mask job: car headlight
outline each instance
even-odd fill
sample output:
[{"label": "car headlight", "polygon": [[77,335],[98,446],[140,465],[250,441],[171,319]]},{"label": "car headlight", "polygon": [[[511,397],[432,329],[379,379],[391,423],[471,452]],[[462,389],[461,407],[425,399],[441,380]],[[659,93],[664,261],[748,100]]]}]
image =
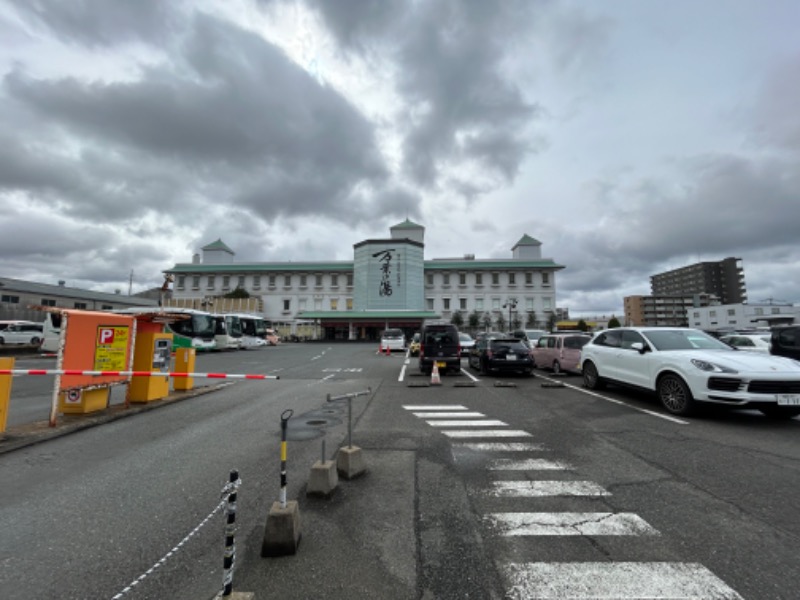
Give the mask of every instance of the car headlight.
[{"label": "car headlight", "polygon": [[691,359],[691,362],[694,366],[703,371],[718,373],[739,373],[734,369],[733,369],[715,364],[704,360],[698,359]]}]

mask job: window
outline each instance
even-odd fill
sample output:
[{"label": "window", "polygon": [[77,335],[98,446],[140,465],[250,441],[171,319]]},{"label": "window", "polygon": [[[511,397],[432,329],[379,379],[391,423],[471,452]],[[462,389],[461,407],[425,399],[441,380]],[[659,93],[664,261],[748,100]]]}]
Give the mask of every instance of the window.
[{"label": "window", "polygon": [[529,312],[534,310],[534,298],[527,297],[526,299],[525,297],[525,310]]},{"label": "window", "polygon": [[710,317],[716,317],[717,315],[716,310],[711,310],[709,314]]},{"label": "window", "polygon": [[19,296],[5,295],[5,294],[0,297],[0,298],[3,303],[19,304]]},{"label": "window", "polygon": [[693,317],[698,318],[700,317],[700,315],[699,311],[694,311],[693,313]]},{"label": "window", "polygon": [[185,288],[185,275],[179,275],[177,279],[177,286],[176,284],[177,289],[181,289],[181,290]]},{"label": "window", "polygon": [[49,306],[53,307],[56,306],[56,301],[53,299],[42,299],[40,303],[41,305],[45,306]]},{"label": "window", "polygon": [[331,287],[335,288],[338,287],[338,275],[336,274],[332,274],[331,277]]},{"label": "window", "polygon": [[479,312],[483,311],[484,309],[484,300],[481,296],[481,298],[476,298],[475,301],[475,310]]},{"label": "window", "polygon": [[778,314],[780,314],[780,309],[777,307],[773,307],[771,310],[771,312],[773,315]]},{"label": "window", "polygon": [[493,298],[492,301],[492,310],[500,310],[500,299],[498,298]]},{"label": "window", "polygon": [[237,286],[239,288],[244,289],[246,284],[245,277],[246,276],[241,275],[239,277],[238,275]]},{"label": "window", "polygon": [[530,272],[526,272],[525,275],[525,284],[528,285],[533,285],[533,274]]},{"label": "window", "polygon": [[460,298],[459,301],[459,309],[462,310],[467,310],[467,298]]},{"label": "window", "polygon": [[314,301],[314,309],[318,311],[322,309],[322,299],[320,298],[315,298]]},{"label": "window", "polygon": [[322,275],[318,274],[316,274],[315,277],[315,287],[322,287],[323,283],[322,279]]},{"label": "window", "polygon": [[476,273],[475,276],[475,284],[479,286],[482,285],[482,274],[480,273]]},{"label": "window", "polygon": [[459,285],[466,285],[467,281],[466,280],[467,278],[466,273],[459,273]]},{"label": "window", "polygon": [[727,312],[728,316],[735,316],[735,309],[728,309]]},{"label": "window", "polygon": [[330,301],[330,310],[334,311],[338,310],[338,298],[331,298]]},{"label": "window", "polygon": [[215,288],[215,276],[211,275],[207,277],[207,289],[212,290],[216,289]]},{"label": "window", "polygon": [[253,277],[253,288],[256,289],[260,289],[261,285],[261,276],[257,275]]},{"label": "window", "polygon": [[546,273],[542,273],[542,283],[545,287],[550,285],[550,280],[549,273],[544,272]]},{"label": "window", "polygon": [[114,306],[110,305],[104,304],[102,305],[101,306],[101,310],[112,310]]},{"label": "window", "polygon": [[352,273],[348,273],[347,276],[347,286],[349,287],[353,287],[354,281],[354,277]]},{"label": "window", "polygon": [[426,298],[426,309],[430,311],[434,311],[434,298]]},{"label": "window", "polygon": [[427,285],[434,285],[434,278],[433,274],[427,274],[426,277]]},{"label": "window", "polygon": [[347,298],[346,301],[346,310],[351,311],[353,310],[353,299],[351,298]]},{"label": "window", "polygon": [[192,279],[192,289],[199,289],[200,285],[200,276],[193,276]]},{"label": "window", "polygon": [[284,287],[291,287],[291,275],[285,275],[284,278]]},{"label": "window", "polygon": [[755,315],[763,315],[763,308],[757,307],[759,308],[755,308]]},{"label": "window", "polygon": [[306,310],[307,304],[307,299],[305,298],[300,298],[298,301],[298,311],[302,311]]},{"label": "window", "polygon": [[291,300],[289,299],[284,299],[283,302],[283,310],[286,312],[291,310]]},{"label": "window", "polygon": [[276,276],[274,275],[270,275],[268,281],[268,283],[269,287],[274,288],[276,284]]},{"label": "window", "polygon": [[74,308],[79,309],[87,309],[87,303],[79,302],[75,302],[74,304]]},{"label": "window", "polygon": [[497,273],[492,273],[491,278],[492,276],[492,285],[499,285],[499,274]]},{"label": "window", "polygon": [[550,297],[547,297],[543,298],[543,306],[545,310],[548,310],[552,308],[552,300]]},{"label": "window", "polygon": [[225,275],[227,276],[223,276],[222,283],[222,289],[225,290],[230,288],[230,276]]},{"label": "window", "polygon": [[301,288],[305,288],[307,285],[307,276],[305,275],[301,275],[300,278],[300,286]]},{"label": "window", "polygon": [[509,285],[514,285],[516,284],[515,277],[515,273],[511,272],[508,275],[508,279]]},{"label": "window", "polygon": [[449,285],[450,283],[450,275],[446,273],[444,274],[443,275],[443,285]]},{"label": "window", "polygon": [[450,309],[450,298],[443,298],[443,308],[445,311],[449,311]]}]

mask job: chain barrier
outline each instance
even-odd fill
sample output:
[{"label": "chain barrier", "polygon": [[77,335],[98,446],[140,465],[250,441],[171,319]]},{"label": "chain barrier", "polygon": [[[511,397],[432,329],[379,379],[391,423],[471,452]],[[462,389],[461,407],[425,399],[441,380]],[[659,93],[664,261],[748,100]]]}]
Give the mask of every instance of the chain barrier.
[{"label": "chain barrier", "polygon": [[[241,479],[238,478],[238,474],[235,470],[231,474],[231,480],[222,488],[219,503],[193,530],[151,567],[117,594],[113,596],[111,600],[119,600],[133,590],[149,576],[164,564],[211,520],[214,515],[227,505],[230,512],[231,496],[233,504],[232,509],[235,515],[235,508],[236,493],[241,484]],[[230,562],[230,568],[225,572],[224,586],[228,579],[228,575],[232,586],[233,562],[235,555],[235,549]],[[226,524],[226,543],[230,524]],[[237,473],[236,481],[233,480],[233,473]],[[227,545],[226,547],[226,565],[227,563]]]}]

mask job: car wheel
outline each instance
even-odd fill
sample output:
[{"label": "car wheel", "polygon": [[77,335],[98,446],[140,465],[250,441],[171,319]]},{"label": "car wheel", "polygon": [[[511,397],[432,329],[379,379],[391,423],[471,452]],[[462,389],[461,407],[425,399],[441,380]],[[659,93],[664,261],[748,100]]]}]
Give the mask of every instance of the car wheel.
[{"label": "car wheel", "polygon": [[657,387],[658,396],[662,404],[668,412],[677,415],[685,416],[690,414],[695,410],[694,401],[691,392],[685,382],[677,375],[668,373],[664,375],[658,380]]},{"label": "car wheel", "polygon": [[557,360],[553,362],[552,369],[552,370],[554,374],[561,374],[561,369],[560,364]]},{"label": "car wheel", "polygon": [[788,406],[764,405],[757,409],[767,417],[777,419],[788,419],[800,415],[800,407]]},{"label": "car wheel", "polygon": [[30,342],[30,343],[34,345],[38,345],[39,344],[41,340],[37,337],[33,337]]},{"label": "car wheel", "polygon": [[605,384],[601,377],[599,375],[596,367],[592,362],[588,362],[583,365],[582,373],[583,371],[584,386],[589,389],[594,390],[603,389]]}]

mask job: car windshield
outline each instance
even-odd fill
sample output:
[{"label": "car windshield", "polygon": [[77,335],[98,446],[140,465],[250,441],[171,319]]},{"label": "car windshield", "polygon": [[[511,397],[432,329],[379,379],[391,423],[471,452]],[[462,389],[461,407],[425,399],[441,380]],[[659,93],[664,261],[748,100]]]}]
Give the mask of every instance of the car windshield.
[{"label": "car windshield", "polygon": [[504,339],[496,339],[490,341],[491,349],[494,351],[527,351],[527,346],[520,341],[515,339],[514,340]]},{"label": "car windshield", "polygon": [[472,337],[470,335],[463,333],[459,333],[459,338],[461,341],[465,341],[469,342],[473,341]]},{"label": "car windshield", "polygon": [[660,351],[707,349],[731,350],[730,346],[727,345],[715,338],[698,330],[668,330],[649,330],[642,332],[656,349]]},{"label": "car windshield", "polygon": [[391,329],[389,330],[385,330],[383,334],[384,339],[385,338],[399,338],[403,337],[403,333],[401,330],[397,329]]}]

